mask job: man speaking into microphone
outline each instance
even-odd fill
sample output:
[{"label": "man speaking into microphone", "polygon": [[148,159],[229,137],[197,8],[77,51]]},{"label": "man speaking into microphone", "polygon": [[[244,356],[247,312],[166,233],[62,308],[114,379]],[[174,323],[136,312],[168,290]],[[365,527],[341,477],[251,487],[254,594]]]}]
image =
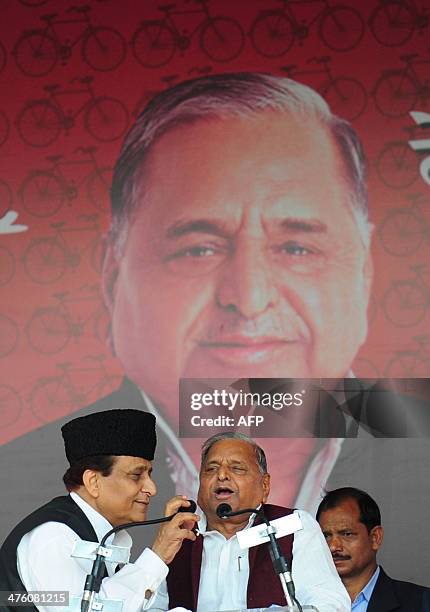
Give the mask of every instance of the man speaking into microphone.
[{"label": "man speaking into microphone", "polygon": [[165,610],[174,606],[183,606],[197,612],[267,607],[272,604],[285,605],[285,598],[281,584],[272,566],[269,552],[265,545],[243,550],[239,546],[237,534],[257,522],[255,514],[247,513],[229,518],[220,518],[219,506],[227,503],[233,511],[261,507],[268,519],[273,520],[295,512],[299,515],[303,528],[278,540],[281,551],[291,567],[297,600],[303,605],[313,605],[321,612],[346,612],[351,609],[348,595],[339,578],[320,528],[314,519],[306,512],[266,504],[270,490],[270,480],[264,451],[251,438],[235,432],[226,432],[212,436],[203,445],[202,450],[198,504],[203,512],[198,528],[200,532],[196,539],[185,541],[170,566],[167,582],[160,588],[150,610]]},{"label": "man speaking into microphone", "polygon": [[[65,611],[64,600],[58,602],[58,606],[45,608],[43,603],[51,591],[50,604],[59,592],[67,593],[69,599],[82,597],[87,575],[91,573],[92,559],[83,555],[82,541],[100,542],[105,534],[114,527],[126,523],[144,521],[151,498],[156,492],[156,486],[152,478],[152,462],[156,445],[155,416],[140,410],[114,409],[73,419],[62,427],[66,455],[70,466],[63,478],[70,495],[55,498],[20,522],[10,534],[0,550],[0,590],[11,594],[12,599],[0,603],[0,611],[14,610],[15,594],[36,591],[42,592],[26,610]],[[166,516],[175,515],[160,528],[152,548],[145,548],[135,562],[117,566],[115,562],[106,562],[105,576],[101,584],[100,599],[122,600],[125,612],[139,612],[150,607],[159,586],[169,571],[167,566],[172,560],[185,539],[194,540],[196,536],[192,530],[199,517],[195,513],[177,511],[191,507],[185,497],[176,496],[166,504]],[[132,542],[127,532],[122,529],[107,539],[106,546],[113,544],[129,550]]]}]

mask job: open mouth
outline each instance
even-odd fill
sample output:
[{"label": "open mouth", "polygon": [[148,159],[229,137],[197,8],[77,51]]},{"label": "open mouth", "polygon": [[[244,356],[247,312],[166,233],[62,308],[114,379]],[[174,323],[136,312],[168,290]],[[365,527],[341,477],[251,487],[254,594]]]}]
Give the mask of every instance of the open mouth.
[{"label": "open mouth", "polygon": [[215,489],[215,495],[216,499],[223,499],[221,500],[228,499],[234,492],[230,487],[226,486],[220,486]]}]

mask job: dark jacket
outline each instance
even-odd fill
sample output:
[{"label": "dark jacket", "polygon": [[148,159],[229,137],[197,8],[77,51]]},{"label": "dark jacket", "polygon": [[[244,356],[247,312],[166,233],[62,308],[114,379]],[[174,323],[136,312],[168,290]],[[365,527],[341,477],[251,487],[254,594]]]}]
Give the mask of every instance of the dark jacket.
[{"label": "dark jacket", "polygon": [[[19,523],[11,532],[0,549],[0,591],[27,591],[21,580],[17,568],[17,548],[23,536],[42,524],[52,521],[65,524],[84,540],[97,542],[98,538],[90,522],[84,513],[74,501],[68,496],[62,496],[54,499],[33,512]],[[0,606],[1,612],[8,612],[16,609],[16,606]],[[36,606],[31,605],[17,608],[30,611],[36,610]]]},{"label": "dark jacket", "polygon": [[422,586],[409,582],[395,580],[389,577],[381,567],[380,573],[368,605],[367,612],[422,612],[423,598],[424,593],[430,590]]},{"label": "dark jacket", "polygon": [[[167,580],[170,608],[182,606],[191,610],[196,610],[197,606],[203,545],[203,537],[199,535],[194,542],[185,540],[180,550],[170,565]],[[249,548],[249,566],[250,570],[247,593],[247,608],[267,607],[274,603],[285,606],[285,599],[279,579],[274,570],[267,546],[262,545]],[[273,520],[292,513],[293,510],[269,504],[264,504],[263,509],[268,519]],[[291,569],[292,558],[293,535],[288,535],[278,540],[282,552]],[[255,524],[261,523],[261,519],[255,521]]]}]

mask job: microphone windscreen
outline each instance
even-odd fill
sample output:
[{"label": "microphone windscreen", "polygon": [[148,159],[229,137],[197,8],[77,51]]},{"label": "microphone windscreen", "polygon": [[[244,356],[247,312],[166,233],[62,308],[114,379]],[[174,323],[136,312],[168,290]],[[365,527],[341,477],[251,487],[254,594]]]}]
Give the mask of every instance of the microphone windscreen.
[{"label": "microphone windscreen", "polygon": [[195,513],[197,506],[196,502],[193,500],[188,499],[187,501],[190,503],[190,506],[186,507],[182,506],[178,509],[178,512],[186,512]]},{"label": "microphone windscreen", "polygon": [[220,518],[226,518],[228,514],[232,511],[232,507],[228,504],[226,503],[222,503],[217,507],[216,512],[217,516]]}]

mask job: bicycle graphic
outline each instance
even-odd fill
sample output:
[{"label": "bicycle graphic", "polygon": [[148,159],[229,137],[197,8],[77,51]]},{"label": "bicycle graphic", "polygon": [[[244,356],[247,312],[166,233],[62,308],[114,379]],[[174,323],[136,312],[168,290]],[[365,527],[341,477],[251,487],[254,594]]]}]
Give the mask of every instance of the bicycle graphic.
[{"label": "bicycle graphic", "polygon": [[[179,78],[179,74],[171,74],[161,77],[162,86],[155,89],[148,89],[143,92],[135,106],[132,115],[137,118],[144,110],[152,98],[159,94],[164,90],[172,87]],[[212,66],[204,66],[202,67],[192,67],[188,72],[188,76],[204,76],[212,72]]]},{"label": "bicycle graphic", "polygon": [[398,69],[384,70],[382,74],[377,81],[372,91],[377,109],[385,116],[393,118],[397,118],[405,115],[415,108],[426,105],[426,101],[430,96],[430,79],[422,78],[416,70],[416,66],[430,64],[430,60],[417,60],[420,54],[414,53],[401,55],[400,59],[406,64],[403,68]]},{"label": "bicycle graphic", "polygon": [[[73,296],[68,292],[60,292],[53,295],[57,303],[57,305],[37,308],[26,325],[25,332],[28,340],[33,349],[43,354],[54,354],[65,348],[72,338],[77,342],[83,337],[89,326],[92,331],[91,336],[102,342],[106,341],[110,323],[110,318],[101,299],[98,285],[84,286]],[[90,311],[81,312],[80,307],[90,305]]]},{"label": "bicycle graphic", "polygon": [[[272,58],[281,56],[288,52],[295,41],[302,41],[308,37],[310,28],[317,23],[319,37],[327,47],[334,51],[349,51],[358,45],[363,36],[365,27],[360,13],[354,9],[341,5],[330,5],[329,0],[279,0],[282,5],[280,9],[262,10],[251,25],[250,34],[251,42],[255,50],[264,57]],[[296,6],[303,6],[310,4],[322,4],[321,8],[309,22],[297,19],[294,11]]]},{"label": "bicycle graphic", "polygon": [[0,358],[5,357],[15,350],[18,343],[19,335],[19,330],[16,322],[6,315],[0,314]]},{"label": "bicycle graphic", "polygon": [[429,336],[423,335],[412,337],[413,341],[417,344],[417,350],[404,350],[396,352],[392,359],[388,363],[385,369],[385,376],[388,378],[426,378],[430,377],[430,355],[428,348],[430,341]]},{"label": "bicycle graphic", "polygon": [[399,327],[411,327],[420,323],[423,319],[427,310],[430,306],[430,285],[426,278],[428,276],[429,268],[427,264],[418,264],[409,267],[415,274],[415,279],[400,280],[394,281],[387,290],[382,300],[382,304],[385,315],[390,322]]},{"label": "bicycle graphic", "polygon": [[1,384],[0,387],[0,427],[2,428],[8,426],[17,421],[22,411],[22,401],[16,389],[9,385]]},{"label": "bicycle graphic", "polygon": [[[46,25],[42,28],[25,31],[16,43],[12,53],[19,69],[28,76],[37,77],[46,75],[53,70],[59,59],[64,66],[70,58],[74,47],[81,43],[82,59],[91,68],[101,71],[109,71],[118,67],[124,60],[126,53],[126,42],[120,33],[112,28],[95,26],[91,22],[90,15],[91,6],[71,6],[66,13],[77,13],[77,19],[57,19],[58,13],[45,14],[40,18]],[[57,26],[68,25],[71,24],[83,24],[83,31],[73,39],[62,40],[59,36]]]},{"label": "bicycle graphic", "polygon": [[375,167],[380,180],[388,187],[395,189],[399,189],[409,187],[419,176],[419,157],[416,151],[413,150],[408,141],[414,138],[417,131],[417,126],[407,126],[404,129],[408,136],[406,141],[399,140],[391,141],[385,143],[375,162]]},{"label": "bicycle graphic", "polygon": [[364,112],[367,105],[367,94],[365,88],[359,81],[349,77],[337,76],[333,76],[330,65],[332,60],[330,56],[310,58],[307,63],[314,63],[322,67],[308,70],[298,70],[296,64],[291,64],[280,68],[289,76],[287,77],[297,79],[297,77],[322,74],[325,77],[323,81],[317,88],[320,93],[326,100],[332,109],[342,117],[350,121],[357,118]]},{"label": "bicycle graphic", "polygon": [[0,146],[2,146],[6,141],[9,135],[10,129],[10,124],[8,119],[6,115],[3,111],[0,110]]},{"label": "bicycle graphic", "polygon": [[0,179],[0,219],[5,215],[7,211],[11,208],[13,200],[12,191],[9,185],[4,181]]},{"label": "bicycle graphic", "polygon": [[379,0],[379,4],[372,13],[369,19],[369,24],[370,30],[375,38],[380,44],[390,47],[399,46],[405,44],[412,36],[416,30],[421,31],[429,25],[429,9],[421,10],[413,0]]},{"label": "bicycle graphic", "polygon": [[[50,145],[57,139],[63,130],[67,135],[74,126],[78,115],[83,114],[84,127],[90,135],[101,142],[111,142],[121,137],[126,131],[128,124],[128,111],[121,101],[115,98],[95,95],[92,84],[94,79],[91,75],[83,78],[73,78],[70,83],[80,82],[80,86],[74,89],[63,88],[58,84],[47,85],[43,88],[48,94],[47,98],[28,101],[17,116],[16,123],[19,135],[26,144],[36,147],[41,147]],[[79,107],[73,111],[65,109],[61,102],[62,98],[79,96],[85,98]]]},{"label": "bicycle graphic", "polygon": [[429,202],[426,197],[419,193],[414,194],[410,194],[406,196],[410,203],[408,207],[391,209],[379,225],[377,230],[380,241],[385,251],[391,255],[402,257],[410,256],[417,252],[425,241],[430,242],[430,224],[423,211],[426,206],[428,211]]},{"label": "bicycle graphic", "polygon": [[165,87],[158,87],[158,89],[151,89],[145,90],[143,94],[141,95],[132,112],[132,115],[137,118],[146,107],[150,100],[157,95],[162,91],[172,86],[177,80],[179,75],[175,74],[171,75],[167,75],[161,78],[161,80]]},{"label": "bicycle graphic", "polygon": [[93,400],[94,396],[99,397],[106,395],[118,388],[121,381],[121,376],[109,374],[103,362],[106,357],[103,355],[83,357],[87,360],[95,363],[87,367],[75,367],[69,362],[57,363],[56,367],[60,371],[59,375],[40,379],[32,389],[30,395],[30,406],[34,415],[42,422],[48,422],[62,415],[69,414],[78,407],[89,404]]},{"label": "bicycle graphic", "polygon": [[[55,282],[63,276],[67,269],[76,269],[80,265],[83,254],[88,252],[91,265],[96,272],[100,273],[103,253],[103,243],[98,222],[98,215],[82,215],[77,218],[85,221],[86,225],[75,227],[70,227],[63,221],[51,224],[55,235],[37,238],[31,241],[23,255],[24,270],[31,280],[40,284],[47,284]],[[72,246],[67,238],[79,235],[79,246]],[[85,243],[85,235],[90,237]]]},{"label": "bicycle graphic", "polygon": [[[137,61],[145,67],[154,68],[167,64],[173,57],[177,49],[183,52],[187,50],[195,34],[199,32],[199,42],[201,50],[213,61],[226,62],[235,58],[242,52],[245,37],[242,27],[236,20],[222,16],[212,16],[209,7],[209,0],[193,0],[199,8],[182,10],[175,10],[175,4],[160,5],[158,9],[163,13],[163,19],[143,21],[132,37],[131,44],[133,53]],[[174,17],[188,15],[201,15],[202,19],[192,31],[181,30],[177,27]]]},{"label": "bicycle graphic", "polygon": [[0,246],[0,287],[10,282],[13,277],[15,273],[15,258],[12,252],[7,248],[3,246]]},{"label": "bicycle graphic", "polygon": [[[74,160],[65,160],[62,154],[46,156],[51,165],[48,169],[32,170],[24,180],[19,190],[24,209],[30,214],[41,218],[51,216],[58,212],[66,202],[69,206],[78,196],[80,187],[84,184],[88,200],[98,210],[105,213],[108,209],[109,197],[113,168],[107,167],[102,167],[98,165],[95,154],[98,147],[78,147],[74,153],[80,153],[85,157]],[[90,166],[90,171],[78,180],[68,178],[65,173],[69,168],[78,168],[86,165]]]}]

